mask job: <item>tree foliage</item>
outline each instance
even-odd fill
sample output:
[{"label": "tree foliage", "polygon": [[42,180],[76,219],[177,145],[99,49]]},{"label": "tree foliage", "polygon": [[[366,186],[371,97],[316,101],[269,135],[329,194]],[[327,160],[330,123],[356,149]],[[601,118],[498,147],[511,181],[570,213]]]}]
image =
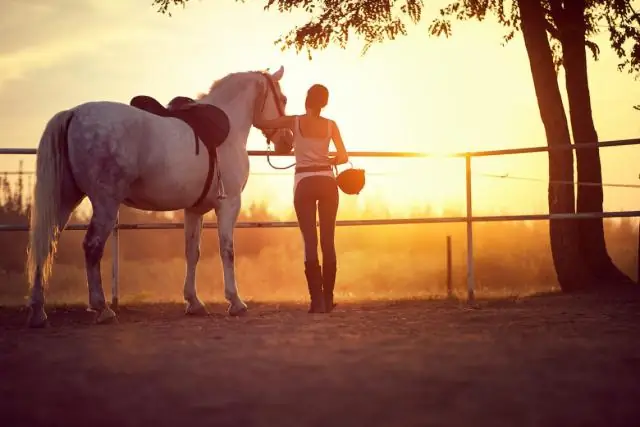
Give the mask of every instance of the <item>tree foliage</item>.
[{"label": "tree foliage", "polygon": [[[290,30],[274,42],[284,50],[294,48],[297,52],[306,51],[310,59],[313,50],[322,50],[333,44],[345,48],[352,35],[364,40],[363,55],[374,44],[395,39],[399,36],[407,34],[407,26],[421,22],[424,0],[266,0],[265,11],[274,8],[281,12],[289,12],[301,9],[310,15],[309,21]],[[585,14],[587,39],[586,44],[594,58],[598,59],[600,48],[592,39],[604,30],[608,32],[611,47],[620,59],[619,69],[640,75],[640,16],[634,8],[632,0],[587,0],[587,9]],[[440,10],[438,15],[430,22],[429,35],[449,37],[452,33],[452,22],[475,19],[481,21],[492,14],[505,29],[504,42],[509,42],[520,29],[520,18],[517,2],[513,0],[455,0]],[[559,31],[553,16],[554,3],[561,11],[564,0],[541,0],[546,12],[547,30],[551,42],[556,67],[563,65]],[[169,13],[170,6],[184,6],[190,0],[152,0],[160,13]]]},{"label": "tree foliage", "polygon": [[[594,59],[599,59],[600,47],[592,40],[604,29],[608,30],[611,47],[622,61],[618,66],[619,70],[626,70],[632,73],[640,74],[640,15],[634,10],[631,0],[586,0],[585,25],[586,44]],[[520,29],[520,18],[517,2],[506,0],[458,0],[440,10],[440,16],[432,21],[430,28],[430,33],[437,36],[442,35],[449,37],[452,33],[452,20],[467,20],[474,19],[482,21],[489,12],[494,15],[499,23],[504,26],[507,32],[504,36],[505,43],[509,42]],[[542,5],[545,11],[546,28],[554,55],[554,61],[557,69],[562,65],[561,36],[558,19],[562,19],[564,11],[564,0],[542,0]]]},{"label": "tree foliage", "polygon": [[378,0],[349,1],[329,0],[267,0],[265,11],[276,5],[280,12],[287,12],[297,8],[301,8],[312,15],[310,21],[291,30],[285,35],[276,41],[283,49],[294,47],[298,53],[305,48],[310,58],[312,50],[320,50],[326,48],[331,42],[343,48],[347,45],[350,35],[354,34],[364,40],[364,54],[373,44],[395,39],[400,35],[407,35],[407,23],[415,24],[420,21],[423,4],[421,0],[384,1]]}]

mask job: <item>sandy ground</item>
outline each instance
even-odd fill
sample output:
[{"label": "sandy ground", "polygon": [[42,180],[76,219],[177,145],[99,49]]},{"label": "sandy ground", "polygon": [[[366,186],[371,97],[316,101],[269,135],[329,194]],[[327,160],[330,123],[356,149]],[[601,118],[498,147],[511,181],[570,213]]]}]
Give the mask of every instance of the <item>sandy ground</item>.
[{"label": "sandy ground", "polygon": [[48,307],[51,326],[43,330],[24,330],[25,311],[17,308],[0,308],[0,424],[8,427],[31,426],[344,426],[512,426],[640,426],[640,293],[612,295],[547,296],[518,300],[485,301],[472,311],[459,302],[417,301],[344,303],[331,315],[307,315],[304,305],[251,304],[249,314],[241,318],[226,318],[223,305],[209,305],[212,314],[205,318],[185,317],[179,304],[138,305],[122,307],[118,325],[93,326],[93,314],[77,307]]}]

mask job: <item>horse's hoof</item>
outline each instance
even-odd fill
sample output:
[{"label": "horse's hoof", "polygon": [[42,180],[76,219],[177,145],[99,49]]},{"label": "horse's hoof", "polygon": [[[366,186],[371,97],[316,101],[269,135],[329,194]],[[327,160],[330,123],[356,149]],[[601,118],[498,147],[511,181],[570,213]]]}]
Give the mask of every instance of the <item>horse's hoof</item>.
[{"label": "horse's hoof", "polygon": [[199,301],[195,301],[197,302],[188,302],[185,311],[185,315],[200,316],[204,316],[208,315],[208,312],[204,304]]},{"label": "horse's hoof", "polygon": [[106,308],[100,311],[96,317],[96,321],[95,319],[96,324],[101,324],[99,325],[116,323],[117,322],[117,318],[116,314],[110,307],[106,307]]},{"label": "horse's hoof", "polygon": [[248,312],[248,308],[246,304],[244,302],[240,302],[240,303],[233,305],[235,304],[230,304],[228,308],[228,313],[229,315],[234,317],[238,316],[242,316]]},{"label": "horse's hoof", "polygon": [[44,328],[48,326],[48,319],[45,311],[43,306],[37,307],[29,307],[29,313],[27,321],[27,326],[30,328]]}]

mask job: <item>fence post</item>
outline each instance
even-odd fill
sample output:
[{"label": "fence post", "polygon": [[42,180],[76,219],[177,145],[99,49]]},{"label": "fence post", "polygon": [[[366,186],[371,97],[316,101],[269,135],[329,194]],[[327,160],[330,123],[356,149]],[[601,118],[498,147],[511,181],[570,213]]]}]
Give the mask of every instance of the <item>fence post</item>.
[{"label": "fence post", "polygon": [[468,153],[465,155],[466,177],[466,223],[467,245],[467,276],[468,298],[468,302],[472,304],[475,300],[474,279],[474,266],[473,243],[472,194],[471,155],[472,154]]},{"label": "fence post", "polygon": [[446,239],[446,260],[447,276],[446,280],[447,290],[447,298],[453,298],[452,281],[452,257],[451,236],[447,234]]},{"label": "fence post", "polygon": [[118,309],[119,303],[119,288],[118,284],[119,268],[119,212],[116,218],[116,223],[112,231],[112,239],[113,237],[112,246],[112,301],[111,305],[114,310]]}]

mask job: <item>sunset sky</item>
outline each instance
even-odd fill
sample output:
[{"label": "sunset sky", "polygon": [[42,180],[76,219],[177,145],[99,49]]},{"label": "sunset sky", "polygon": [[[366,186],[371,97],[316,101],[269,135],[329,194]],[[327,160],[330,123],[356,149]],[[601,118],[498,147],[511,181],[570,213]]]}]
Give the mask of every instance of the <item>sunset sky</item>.
[{"label": "sunset sky", "polygon": [[[0,144],[4,147],[35,147],[46,121],[57,111],[91,100],[128,101],[137,94],[153,95],[165,103],[176,95],[194,96],[208,88],[213,80],[235,71],[285,67],[282,87],[289,100],[288,113],[303,112],[305,90],[315,82],[326,84],[332,94],[325,114],[338,122],[348,150],[375,150],[445,152],[545,145],[545,141],[522,37],[518,36],[505,47],[501,46],[502,29],[492,22],[455,22],[453,39],[427,37],[427,26],[437,6],[447,2],[430,1],[422,24],[410,29],[410,35],[372,48],[366,56],[361,57],[359,41],[344,51],[336,47],[314,54],[313,61],[292,51],[281,52],[272,42],[297,24],[307,22],[305,13],[285,14],[263,11],[263,2],[236,3],[232,0],[192,0],[185,9],[175,8],[172,17],[157,13],[150,0],[4,0],[0,24]],[[411,210],[430,203],[436,210],[447,204],[464,207],[464,162],[460,160],[353,160],[369,172],[366,189],[358,198],[343,196],[343,203],[385,207],[403,217]],[[479,212],[546,213],[546,154],[537,154],[474,160],[474,208]],[[640,112],[631,107],[640,103],[640,81],[615,69],[618,61],[609,47],[606,32],[598,38],[602,52],[601,60],[589,63],[590,85],[596,127],[601,140],[640,138]],[[264,200],[277,212],[290,213],[292,200],[292,170],[274,172],[263,158],[252,158],[252,171],[285,174],[280,176],[254,174],[250,179],[245,202]],[[610,183],[639,184],[640,146],[601,149],[604,181]],[[605,188],[606,210],[640,209],[640,189]],[[254,129],[249,140],[249,149],[265,149],[264,138]],[[538,178],[542,182],[491,178],[481,174],[508,174],[513,177]],[[17,170],[18,156],[1,159],[1,170]],[[276,158],[278,165],[288,165],[293,158]],[[25,157],[25,169],[32,170],[33,158]]]}]

